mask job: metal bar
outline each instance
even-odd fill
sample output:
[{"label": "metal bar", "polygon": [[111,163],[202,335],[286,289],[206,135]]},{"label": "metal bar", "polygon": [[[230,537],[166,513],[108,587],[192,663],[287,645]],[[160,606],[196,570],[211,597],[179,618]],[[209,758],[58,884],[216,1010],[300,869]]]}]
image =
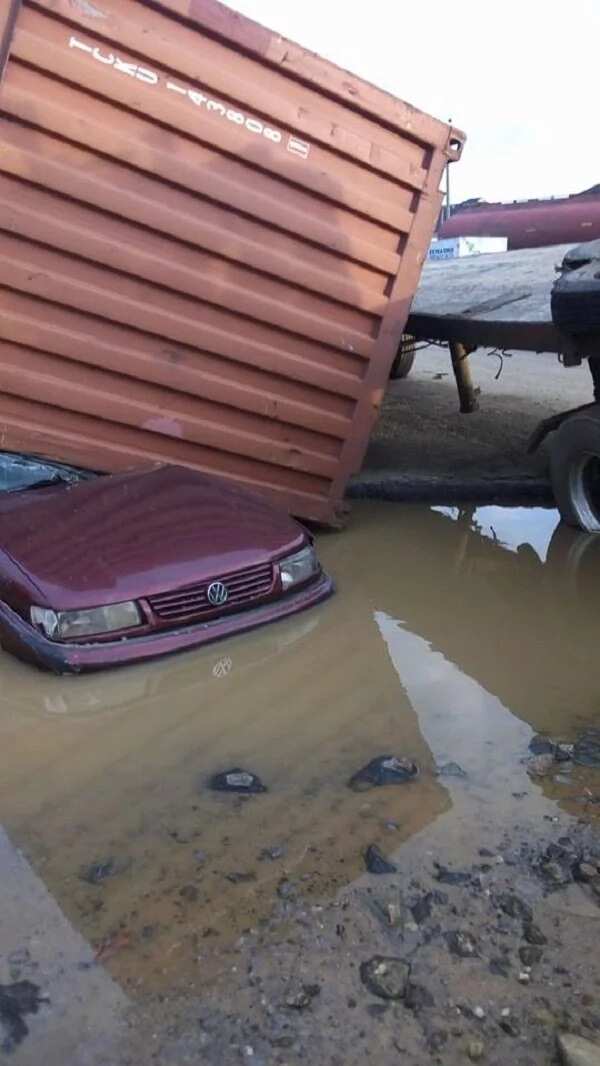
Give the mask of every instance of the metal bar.
[{"label": "metal bar", "polygon": [[459,396],[461,413],[471,413],[477,410],[479,406],[477,395],[478,391],[473,385],[469,360],[469,350],[461,342],[451,341],[450,346],[451,359]]}]

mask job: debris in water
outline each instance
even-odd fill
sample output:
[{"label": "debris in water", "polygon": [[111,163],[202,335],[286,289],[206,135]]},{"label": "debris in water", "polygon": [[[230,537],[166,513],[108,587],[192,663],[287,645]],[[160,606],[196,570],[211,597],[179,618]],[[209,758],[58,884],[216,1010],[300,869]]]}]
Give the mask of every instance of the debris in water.
[{"label": "debris in water", "polygon": [[532,738],[529,744],[529,750],[534,756],[548,754],[554,755],[556,745],[546,736],[539,734],[532,737]]},{"label": "debris in water", "polygon": [[436,771],[438,776],[447,777],[454,777],[465,778],[468,776],[465,770],[456,762],[449,762],[437,767]]},{"label": "debris in water", "polygon": [[28,1034],[29,1030],[23,1016],[27,1014],[36,1014],[41,1004],[47,1001],[47,997],[40,995],[39,986],[28,980],[23,980],[10,984],[0,985],[0,1022],[5,1032],[0,1048],[5,1054],[12,1053]]},{"label": "debris in water", "polygon": [[372,993],[384,999],[391,1000],[401,999],[405,994],[410,972],[410,966],[405,961],[399,958],[376,955],[369,960],[362,963],[360,967],[360,976],[363,983]]},{"label": "debris in water", "polygon": [[593,768],[600,768],[600,730],[594,729],[590,729],[581,736],[574,745],[573,754],[574,761],[578,764]]},{"label": "debris in water", "polygon": [[285,846],[276,845],[274,846],[263,848],[258,857],[260,862],[266,860],[275,861],[284,857],[286,852]]},{"label": "debris in water", "polygon": [[417,765],[409,759],[392,755],[383,755],[373,759],[353,775],[348,782],[348,786],[355,791],[365,791],[374,787],[405,783],[416,778],[419,772]]},{"label": "debris in water", "polygon": [[94,885],[98,885],[107,879],[123,872],[130,866],[130,860],[126,859],[115,859],[113,856],[105,859],[95,861],[87,866],[82,867],[79,874],[79,878],[89,884]]},{"label": "debris in water", "polygon": [[240,768],[234,768],[228,771],[218,773],[213,776],[210,781],[209,786],[212,790],[223,791],[246,794],[256,794],[266,792],[267,788],[258,776],[253,773],[244,770]]},{"label": "debris in water", "polygon": [[364,859],[367,870],[371,873],[376,874],[387,874],[397,872],[397,867],[392,863],[387,860],[376,845],[371,845],[365,850]]},{"label": "debris in water", "polygon": [[545,753],[532,756],[527,761],[526,766],[528,774],[533,777],[543,777],[549,775],[553,770],[555,766],[555,759],[553,753]]},{"label": "debris in water", "polygon": [[131,945],[131,935],[126,929],[119,929],[104,939],[98,947],[94,956],[96,961],[104,961]]},{"label": "debris in water", "polygon": [[256,874],[253,872],[242,872],[234,871],[225,875],[227,880],[234,884],[243,883],[248,883],[256,881]]}]

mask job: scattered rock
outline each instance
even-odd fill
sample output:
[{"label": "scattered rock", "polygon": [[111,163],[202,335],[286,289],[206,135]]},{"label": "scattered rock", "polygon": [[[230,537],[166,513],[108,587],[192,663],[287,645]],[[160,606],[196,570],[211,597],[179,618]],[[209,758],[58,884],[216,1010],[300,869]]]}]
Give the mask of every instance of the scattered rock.
[{"label": "scattered rock", "polygon": [[554,755],[557,762],[565,762],[570,761],[573,757],[575,744],[557,743]]},{"label": "scattered rock", "polygon": [[473,1062],[479,1062],[484,1058],[485,1052],[485,1044],[480,1040],[475,1039],[470,1041],[467,1046],[467,1054],[469,1059]]},{"label": "scattered rock", "polygon": [[397,784],[402,784],[415,779],[419,772],[417,765],[409,759],[392,755],[383,755],[373,759],[353,775],[348,782],[348,786],[355,791],[365,791],[374,787]]},{"label": "scattered rock", "polygon": [[445,937],[448,948],[451,953],[463,958],[470,958],[477,955],[477,945],[474,937],[467,931],[454,930],[446,933]]},{"label": "scattered rock", "polygon": [[575,881],[587,883],[595,879],[598,874],[597,868],[589,863],[577,861],[572,868],[572,875]]},{"label": "scattered rock", "polygon": [[280,898],[285,899],[290,899],[295,897],[296,893],[296,888],[293,883],[287,880],[282,880],[277,887],[277,893]]},{"label": "scattered rock", "polygon": [[600,1066],[600,1045],[575,1034],[563,1032],[557,1035],[557,1046],[564,1066]]},{"label": "scattered rock", "polygon": [[97,860],[86,866],[80,868],[79,878],[87,883],[91,885],[98,885],[107,879],[123,872],[130,866],[130,860],[126,859],[116,859],[112,856],[105,859]]},{"label": "scattered rock", "polygon": [[600,730],[596,729],[591,729],[586,732],[576,741],[573,751],[573,759],[575,763],[593,768],[600,768]]},{"label": "scattered rock", "polygon": [[468,776],[465,770],[456,762],[449,762],[435,768],[437,775],[443,777],[454,777],[465,778]]},{"label": "scattered rock", "polygon": [[253,794],[264,793],[268,790],[259,777],[253,773],[247,771],[240,768],[234,768],[228,771],[217,773],[210,779],[209,786],[212,790],[246,794]]},{"label": "scattered rock", "polygon": [[529,984],[531,979],[530,973],[526,971],[521,971],[518,976],[518,979],[521,984]]},{"label": "scattered rock", "polygon": [[412,907],[411,912],[414,920],[417,925],[422,925],[432,914],[433,893],[427,893],[421,897]]},{"label": "scattered rock", "polygon": [[555,762],[553,754],[542,754],[533,756],[527,760],[526,766],[528,774],[533,777],[544,777],[548,775],[554,770]]},{"label": "scattered rock", "polygon": [[473,1010],[473,1014],[478,1020],[482,1020],[485,1018],[486,1014],[485,1010],[481,1006],[477,1005]]},{"label": "scattered rock", "polygon": [[540,962],[543,953],[541,947],[533,944],[528,944],[520,946],[519,950],[519,956],[522,963],[525,966],[531,967]]},{"label": "scattered rock", "polygon": [[278,845],[273,846],[262,849],[259,855],[259,860],[264,861],[266,860],[275,861],[284,857],[286,852],[285,847]]},{"label": "scattered rock", "polygon": [[501,976],[505,978],[509,978],[511,971],[511,964],[507,957],[500,956],[495,956],[490,959],[489,968],[490,972]]},{"label": "scattered rock", "polygon": [[519,919],[526,922],[531,922],[533,914],[531,908],[528,903],[515,893],[511,892],[504,892],[497,899],[497,904],[502,911],[511,918]]},{"label": "scattered rock", "polygon": [[286,1007],[297,1010],[302,1010],[310,1006],[313,1000],[320,994],[321,990],[320,984],[303,984],[299,990],[288,995],[285,1000]]},{"label": "scattered rock", "polygon": [[406,987],[404,998],[404,1003],[407,1008],[417,1013],[423,1009],[432,1007],[436,1004],[434,998],[430,991],[425,986],[415,983],[409,981]]},{"label": "scattered rock", "polygon": [[198,888],[193,884],[185,884],[179,891],[179,895],[187,902],[196,902],[198,898]]},{"label": "scattered rock", "polygon": [[540,734],[533,736],[529,744],[529,751],[535,756],[549,754],[554,756],[555,748],[555,744],[546,736]]},{"label": "scattered rock", "polygon": [[453,871],[441,865],[437,865],[434,875],[439,882],[451,885],[463,885],[469,883],[473,877],[469,871]]},{"label": "scattered rock", "polygon": [[502,1030],[509,1035],[516,1038],[520,1035],[520,1029],[519,1024],[508,1016],[506,1016],[501,1018],[500,1023],[499,1023]]},{"label": "scattered rock", "polygon": [[0,1022],[4,1030],[4,1035],[0,1048],[5,1054],[11,1054],[28,1034],[29,1030],[24,1016],[30,1014],[37,1014],[40,1006],[46,999],[40,993],[39,986],[28,980],[23,980],[10,984],[0,985]]},{"label": "scattered rock", "polygon": [[256,874],[253,872],[246,872],[234,871],[225,875],[227,880],[233,884],[244,883],[248,883],[256,881]]},{"label": "scattered rock", "polygon": [[364,858],[366,869],[373,874],[387,874],[397,872],[397,867],[392,863],[387,860],[376,845],[370,845],[366,850],[364,854]]},{"label": "scattered rock", "polygon": [[529,944],[542,946],[547,943],[547,939],[539,927],[532,921],[524,922],[523,931],[523,935],[525,939]]},{"label": "scattered rock", "polygon": [[545,861],[539,864],[539,872],[550,886],[557,887],[567,884],[572,880],[572,876],[571,871],[568,866],[556,861]]},{"label": "scattered rock", "polygon": [[410,968],[405,961],[399,958],[376,955],[369,960],[362,963],[360,967],[360,976],[363,983],[372,993],[386,1000],[398,1000],[404,997],[409,978]]}]

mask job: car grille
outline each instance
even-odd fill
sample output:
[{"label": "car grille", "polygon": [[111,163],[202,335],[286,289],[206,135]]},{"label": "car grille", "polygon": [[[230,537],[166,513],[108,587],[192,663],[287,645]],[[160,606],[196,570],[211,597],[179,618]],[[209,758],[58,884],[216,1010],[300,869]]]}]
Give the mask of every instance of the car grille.
[{"label": "car grille", "polygon": [[[273,567],[271,563],[265,563],[244,569],[230,575],[176,591],[161,593],[148,598],[151,609],[159,620],[176,622],[183,620],[200,618],[204,615],[212,615],[217,611],[226,611],[231,607],[241,608],[251,605],[258,599],[263,598],[271,592],[273,584]],[[207,592],[212,581],[219,580],[228,590],[227,602],[220,608],[216,608],[209,603]]]}]

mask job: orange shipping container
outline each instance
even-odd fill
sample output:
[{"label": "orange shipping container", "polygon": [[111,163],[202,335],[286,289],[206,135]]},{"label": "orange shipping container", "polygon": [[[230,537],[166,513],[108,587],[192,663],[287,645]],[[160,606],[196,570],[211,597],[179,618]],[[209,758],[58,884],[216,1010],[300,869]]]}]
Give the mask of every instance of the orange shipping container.
[{"label": "orange shipping container", "polygon": [[156,460],[181,463],[243,482],[300,517],[336,524],[348,476],[360,465],[440,208],[439,186],[446,161],[460,156],[463,135],[211,0],[9,0],[0,20],[0,428],[3,449],[21,450],[108,472]]}]

